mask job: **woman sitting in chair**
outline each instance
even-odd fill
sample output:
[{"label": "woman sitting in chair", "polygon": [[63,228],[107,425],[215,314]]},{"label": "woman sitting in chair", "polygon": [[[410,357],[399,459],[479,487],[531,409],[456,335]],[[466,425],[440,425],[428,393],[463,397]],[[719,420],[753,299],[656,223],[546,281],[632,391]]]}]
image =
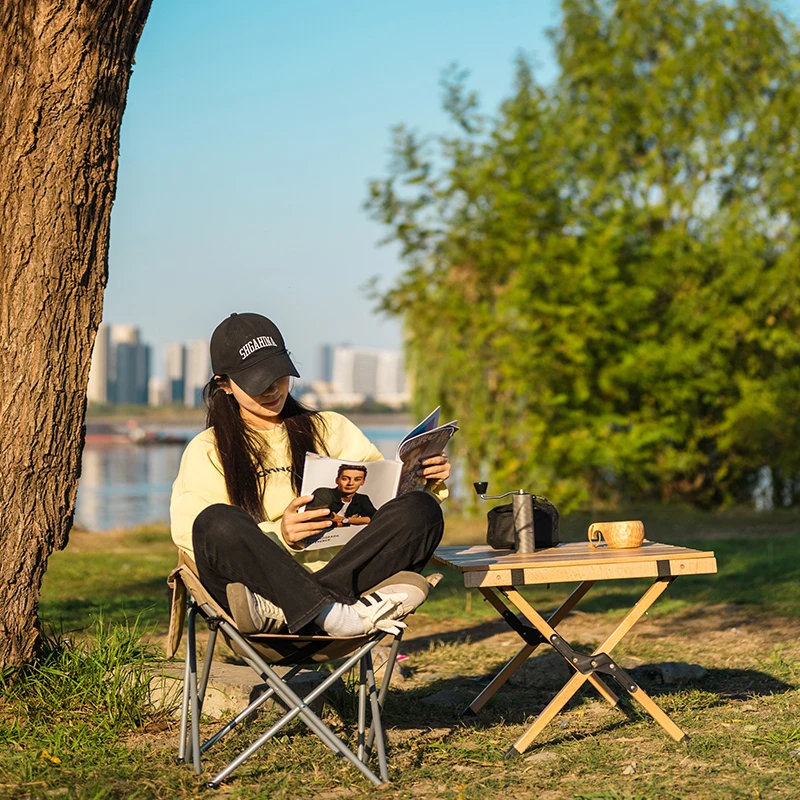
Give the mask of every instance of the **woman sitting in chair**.
[{"label": "woman sitting in chair", "polygon": [[345,545],[305,552],[303,542],[330,527],[329,508],[299,510],[314,497],[299,496],[306,452],[315,452],[342,460],[367,462],[382,459],[381,453],[350,420],[334,412],[316,412],[304,407],[290,395],[290,376],[300,377],[288,354],[280,331],[268,318],[250,313],[231,315],[213,331],[210,349],[214,376],[205,389],[208,428],[191,441],[183,455],[171,499],[171,529],[174,542],[194,559],[202,583],[221,606],[230,612],[242,633],[274,633],[286,627],[293,634],[312,622],[332,636],[356,636],[383,630],[395,632],[404,625],[399,620],[422,603],[427,595],[417,580],[391,578],[400,571],[419,573],[431,557],[444,531],[439,502],[447,493],[443,483],[451,474],[446,454],[424,460],[417,469],[428,480],[425,492],[413,492],[382,505],[365,528]]}]

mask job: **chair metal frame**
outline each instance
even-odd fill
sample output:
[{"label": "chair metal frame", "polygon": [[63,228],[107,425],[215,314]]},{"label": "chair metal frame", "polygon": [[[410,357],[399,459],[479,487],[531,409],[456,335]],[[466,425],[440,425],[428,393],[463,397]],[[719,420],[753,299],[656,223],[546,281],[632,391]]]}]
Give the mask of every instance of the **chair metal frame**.
[{"label": "chair metal frame", "polygon": [[[173,598],[168,655],[173,656],[180,640],[186,615],[187,640],[180,722],[180,736],[177,763],[185,763],[190,756],[196,774],[202,773],[202,755],[240,724],[255,714],[264,703],[275,697],[287,710],[271,727],[206,783],[209,788],[216,788],[244,762],[294,719],[298,717],[336,754],[346,759],[377,787],[389,780],[385,735],[381,717],[403,633],[394,636],[380,689],[376,683],[372,651],[387,634],[379,631],[369,636],[341,637],[277,634],[245,636],[238,631],[233,620],[219,607],[202,586],[191,561],[184,555],[168,580],[173,590]],[[267,688],[243,710],[201,744],[200,721],[219,631],[230,647],[267,683]],[[353,752],[320,718],[311,707],[312,703],[357,663],[359,667],[357,752]],[[319,685],[301,699],[288,682],[303,666],[345,658]],[[209,629],[209,638],[202,671],[198,674],[197,641],[197,616],[205,621]],[[377,754],[379,776],[368,765],[374,744]],[[275,666],[290,666],[289,671],[281,677]],[[367,705],[370,709],[370,724],[367,728]]]}]

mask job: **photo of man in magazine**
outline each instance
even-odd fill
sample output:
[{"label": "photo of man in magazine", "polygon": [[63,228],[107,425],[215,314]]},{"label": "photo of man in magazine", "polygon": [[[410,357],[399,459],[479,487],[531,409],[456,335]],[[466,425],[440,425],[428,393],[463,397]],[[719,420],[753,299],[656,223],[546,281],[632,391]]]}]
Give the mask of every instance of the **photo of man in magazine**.
[{"label": "photo of man in magazine", "polygon": [[362,465],[341,464],[338,469],[334,488],[323,487],[316,489],[313,493],[314,498],[305,508],[310,509],[326,507],[330,509],[332,526],[339,527],[353,525],[366,525],[377,511],[368,495],[358,492],[366,480],[367,468]]},{"label": "photo of man in magazine", "polygon": [[439,424],[439,408],[437,408],[403,438],[398,446],[395,459],[383,459],[366,462],[345,461],[311,452],[306,453],[303,478],[300,494],[314,498],[301,510],[327,508],[330,512],[330,526],[318,534],[304,540],[304,550],[309,551],[344,545],[362,530],[381,507],[395,497],[425,488],[425,479],[419,476],[417,469],[421,460],[443,453],[449,440],[458,429],[455,421],[443,425]]}]

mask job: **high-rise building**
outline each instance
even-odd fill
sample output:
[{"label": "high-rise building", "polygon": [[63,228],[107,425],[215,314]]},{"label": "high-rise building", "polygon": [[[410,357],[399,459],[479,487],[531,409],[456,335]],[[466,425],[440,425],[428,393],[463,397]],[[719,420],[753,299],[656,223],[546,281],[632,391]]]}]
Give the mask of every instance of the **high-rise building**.
[{"label": "high-rise building", "polygon": [[399,406],[408,401],[408,395],[402,353],[397,351],[348,346],[337,346],[332,349],[331,375],[328,384],[327,397],[319,397],[320,401],[329,404],[356,405],[368,399],[394,406]]},{"label": "high-rise building", "polygon": [[111,324],[110,329],[108,399],[110,403],[144,405],[148,402],[148,384],[150,373],[150,356],[151,348],[140,341],[140,332],[137,326],[130,324]]},{"label": "high-rise building", "polygon": [[352,354],[352,370],[349,377],[353,392],[372,398],[376,397],[377,389],[378,352],[359,348],[350,348]]},{"label": "high-rise building", "polygon": [[166,345],[164,349],[166,403],[184,403],[186,391],[186,347],[181,343],[171,343]]},{"label": "high-rise building", "polygon": [[151,368],[151,348],[141,342],[139,330],[135,325],[100,324],[93,349],[87,396],[90,402],[105,403],[146,404],[148,400],[148,384]]},{"label": "high-rise building", "polygon": [[320,363],[319,380],[330,383],[332,381],[333,373],[334,346],[330,344],[324,344],[320,346]]},{"label": "high-rise building", "polygon": [[151,376],[148,383],[148,405],[155,407],[166,405],[170,401],[168,396],[166,379],[159,376]]},{"label": "high-rise building", "polygon": [[110,347],[109,342],[109,326],[101,323],[97,332],[93,349],[87,391],[87,398],[90,403],[105,404],[109,402],[108,391],[108,364]]},{"label": "high-rise building", "polygon": [[402,355],[399,351],[385,350],[346,346],[336,346],[333,353],[333,364],[331,380],[333,392],[342,393],[355,393],[374,398],[384,395],[403,394],[406,390],[406,383]]},{"label": "high-rise building", "polygon": [[195,340],[187,343],[186,348],[185,396],[185,403],[187,407],[197,407],[202,405],[202,393],[204,387],[212,375],[208,340]]},{"label": "high-rise building", "polygon": [[400,351],[380,351],[378,356],[375,380],[375,397],[384,397],[407,394],[407,389],[403,355]]},{"label": "high-rise building", "polygon": [[148,401],[149,380],[151,375],[152,367],[152,348],[148,345],[142,343],[138,345],[136,356],[136,377],[134,387],[134,391],[135,403],[139,405],[146,405]]},{"label": "high-rise building", "polygon": [[355,356],[354,349],[350,347],[339,346],[334,348],[333,353],[330,383],[332,392],[343,394],[349,394],[355,391],[354,368]]}]

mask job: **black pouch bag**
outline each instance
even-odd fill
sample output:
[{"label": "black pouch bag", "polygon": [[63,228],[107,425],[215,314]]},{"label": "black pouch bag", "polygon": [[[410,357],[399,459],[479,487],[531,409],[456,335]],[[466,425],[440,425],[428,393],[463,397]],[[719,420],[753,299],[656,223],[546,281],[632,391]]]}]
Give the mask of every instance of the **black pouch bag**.
[{"label": "black pouch bag", "polygon": [[[556,506],[544,497],[533,496],[534,512],[534,534],[535,546],[537,550],[554,546],[559,544],[559,514]],[[487,542],[492,548],[500,550],[514,550],[514,533],[513,504],[504,504],[490,510],[487,515],[488,523]]]}]

